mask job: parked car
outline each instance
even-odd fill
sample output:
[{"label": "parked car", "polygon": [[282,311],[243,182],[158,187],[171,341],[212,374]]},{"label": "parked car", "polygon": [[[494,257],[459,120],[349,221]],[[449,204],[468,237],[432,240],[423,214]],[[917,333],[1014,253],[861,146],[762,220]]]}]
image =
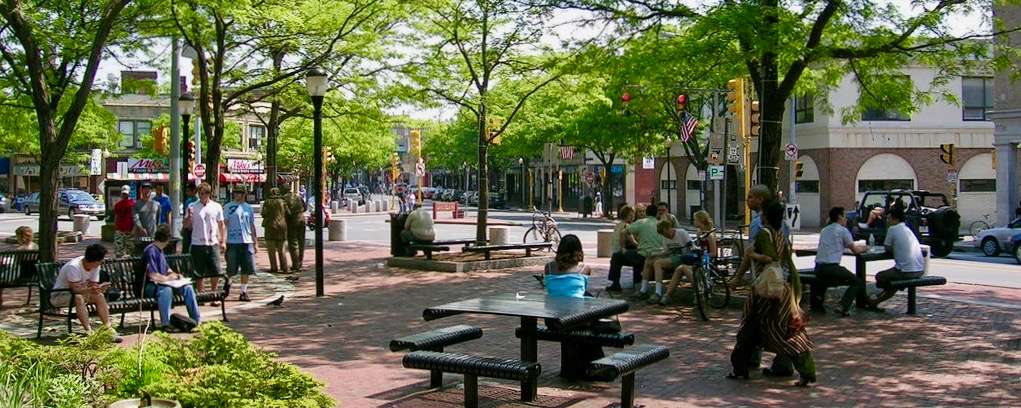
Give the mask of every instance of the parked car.
[{"label": "parked car", "polygon": [[8,200],[7,196],[4,194],[0,194],[0,213],[4,213],[8,211],[11,207],[12,202]]},{"label": "parked car", "polygon": [[[105,218],[105,207],[100,203],[91,195],[84,191],[75,189],[62,189],[57,191],[58,198],[57,199],[58,203],[57,214],[67,214],[70,219],[77,214],[84,214],[97,217],[100,221]],[[39,193],[37,192],[28,196],[23,203],[25,214],[30,215],[34,212],[39,213],[40,204]]]},{"label": "parked car", "polygon": [[350,202],[354,202],[358,205],[364,205],[365,199],[361,192],[356,188],[349,188],[344,189],[342,197],[345,205]]},{"label": "parked car", "polygon": [[884,242],[887,226],[886,219],[879,220],[870,226],[866,224],[869,214],[874,208],[881,207],[887,212],[894,203],[902,202],[905,207],[905,222],[922,243],[930,246],[935,257],[943,257],[949,255],[953,248],[953,243],[959,239],[960,231],[960,216],[956,209],[949,206],[949,201],[944,194],[918,190],[893,190],[889,191],[870,191],[865,193],[857,209],[847,214],[848,224],[855,239],[866,239],[872,235],[877,243]]},{"label": "parked car", "polygon": [[1014,256],[1017,263],[1021,264],[1021,232],[1012,236],[1009,240],[1011,252]]},{"label": "parked car", "polygon": [[363,202],[366,202],[371,201],[371,192],[367,186],[362,185],[357,187],[363,198]]},{"label": "parked car", "polygon": [[503,192],[497,191],[490,191],[488,199],[489,204],[489,208],[502,209],[506,207],[506,203],[505,201]]},{"label": "parked car", "polygon": [[1002,227],[985,229],[981,230],[975,237],[975,242],[978,243],[979,247],[986,256],[997,256],[1002,251],[1012,251],[1012,247],[1011,238],[1015,235],[1021,233],[1021,217],[1013,221],[1006,226]]},{"label": "parked car", "polygon": [[33,211],[38,212],[40,204],[39,192],[33,192],[24,197],[21,204],[26,216],[27,215],[31,215]]}]

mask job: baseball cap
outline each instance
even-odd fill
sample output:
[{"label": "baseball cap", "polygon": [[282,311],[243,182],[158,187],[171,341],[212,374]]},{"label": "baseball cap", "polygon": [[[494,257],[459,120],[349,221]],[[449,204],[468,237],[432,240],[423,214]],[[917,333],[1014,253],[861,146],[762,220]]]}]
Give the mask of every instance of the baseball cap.
[{"label": "baseball cap", "polygon": [[141,184],[141,188],[152,188],[152,184],[149,182],[144,182]]},{"label": "baseball cap", "polygon": [[129,186],[126,185],[121,187],[121,194],[124,195],[130,195],[130,186]]}]

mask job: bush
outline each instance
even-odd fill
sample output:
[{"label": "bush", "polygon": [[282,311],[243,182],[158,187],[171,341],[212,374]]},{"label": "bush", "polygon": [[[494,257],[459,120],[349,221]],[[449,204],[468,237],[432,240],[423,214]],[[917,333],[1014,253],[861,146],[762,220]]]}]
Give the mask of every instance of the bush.
[{"label": "bush", "polygon": [[219,322],[202,323],[195,338],[182,340],[160,333],[150,336],[140,345],[129,348],[115,347],[110,342],[111,331],[100,331],[88,337],[72,336],[53,346],[42,346],[0,332],[0,406],[59,407],[99,407],[121,398],[137,398],[144,393],[154,397],[178,400],[185,407],[333,407],[335,403],[321,391],[323,384],[290,364],[274,361],[275,355],[258,349],[246,341],[243,336]]}]

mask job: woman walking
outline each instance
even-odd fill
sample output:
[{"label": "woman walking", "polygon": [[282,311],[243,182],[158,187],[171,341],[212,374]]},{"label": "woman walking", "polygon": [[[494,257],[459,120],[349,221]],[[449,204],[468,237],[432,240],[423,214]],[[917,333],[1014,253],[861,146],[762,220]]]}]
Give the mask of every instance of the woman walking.
[{"label": "woman walking", "polygon": [[758,293],[762,285],[752,284],[753,289],[745,306],[744,316],[737,335],[737,342],[731,355],[732,373],[726,376],[730,379],[749,378],[749,362],[759,346],[765,350],[787,358],[792,361],[800,377],[795,385],[806,386],[816,381],[814,360],[811,352],[814,346],[807,332],[802,312],[798,306],[801,290],[800,279],[791,256],[791,247],[782,234],[783,213],[784,209],[781,204],[775,202],[767,205],[764,210],[765,227],[755,237],[751,255],[756,264],[755,276],[758,283],[759,276],[767,272],[768,267],[780,267],[769,263],[778,262],[790,271],[790,282],[784,282],[778,298],[768,297],[769,293]]}]

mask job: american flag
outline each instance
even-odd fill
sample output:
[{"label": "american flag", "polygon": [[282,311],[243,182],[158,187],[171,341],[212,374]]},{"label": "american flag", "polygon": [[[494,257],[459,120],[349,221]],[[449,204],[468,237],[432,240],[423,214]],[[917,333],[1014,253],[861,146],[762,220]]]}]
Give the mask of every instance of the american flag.
[{"label": "american flag", "polygon": [[561,146],[560,149],[560,156],[561,160],[569,160],[573,159],[575,152],[573,147],[569,146]]},{"label": "american flag", "polygon": [[692,115],[687,115],[687,116],[682,125],[681,130],[682,141],[685,142],[689,141],[692,136],[694,131],[697,127],[698,123],[697,119]]}]

